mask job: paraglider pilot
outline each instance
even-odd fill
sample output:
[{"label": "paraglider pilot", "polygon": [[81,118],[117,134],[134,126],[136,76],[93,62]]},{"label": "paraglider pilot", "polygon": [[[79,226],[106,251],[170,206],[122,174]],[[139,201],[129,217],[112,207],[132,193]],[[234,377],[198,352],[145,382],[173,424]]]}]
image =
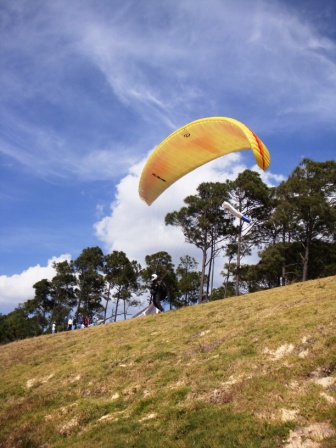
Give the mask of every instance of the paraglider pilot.
[{"label": "paraglider pilot", "polygon": [[151,278],[150,288],[151,300],[154,305],[160,312],[164,312],[164,310],[161,304],[161,300],[165,300],[165,299],[167,295],[167,291],[165,286],[162,281],[163,280],[159,280],[157,275],[153,274]]}]

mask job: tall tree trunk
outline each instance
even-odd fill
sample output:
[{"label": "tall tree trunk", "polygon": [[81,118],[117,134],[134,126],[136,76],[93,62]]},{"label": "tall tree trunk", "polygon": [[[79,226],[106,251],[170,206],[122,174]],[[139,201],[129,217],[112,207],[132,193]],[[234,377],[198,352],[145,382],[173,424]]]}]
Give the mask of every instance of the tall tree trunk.
[{"label": "tall tree trunk", "polygon": [[212,268],[211,281],[210,290],[210,294],[211,296],[213,291],[214,277],[214,273],[215,263],[215,259],[213,259],[213,264]]},{"label": "tall tree trunk", "polygon": [[[282,267],[281,278],[281,286],[285,286],[286,284],[286,256],[284,256],[284,259]],[[282,241],[285,253],[286,253],[285,245],[286,243],[286,237],[285,226],[283,226],[282,231]]]},{"label": "tall tree trunk", "polygon": [[200,291],[198,300],[198,304],[202,302],[203,294],[204,281],[205,273],[206,255],[206,248],[203,248],[202,269],[200,287]]},{"label": "tall tree trunk", "polygon": [[230,278],[229,266],[228,266],[224,284],[225,285],[224,292],[224,298],[228,297],[227,296],[228,290],[229,276]]},{"label": "tall tree trunk", "polygon": [[215,261],[216,247],[216,243],[214,237],[214,233],[212,230],[211,254],[211,258],[210,260],[211,270],[209,267],[209,276],[208,283],[210,291],[210,295],[209,292],[208,290],[208,297],[209,295],[211,296],[212,295],[213,285],[214,273]]},{"label": "tall tree trunk", "polygon": [[111,284],[109,283],[107,294],[106,301],[106,303],[104,311],[104,322],[105,322],[107,314],[108,305],[110,300]]},{"label": "tall tree trunk", "polygon": [[123,312],[124,316],[124,320],[126,320],[126,301],[124,298],[124,305],[123,309],[124,307]]},{"label": "tall tree trunk", "polygon": [[116,303],[115,309],[114,322],[116,322],[117,314],[118,310],[119,300],[120,300],[118,296]]},{"label": "tall tree trunk", "polygon": [[281,286],[286,286],[286,271],[285,260],[282,267],[281,282]]},{"label": "tall tree trunk", "polygon": [[242,225],[240,221],[238,238],[237,257],[236,275],[235,294],[237,296],[239,296],[239,291],[240,275],[240,271],[241,247],[241,243]]},{"label": "tall tree trunk", "polygon": [[211,251],[210,255],[208,271],[207,280],[206,296],[206,300],[208,300],[209,297],[210,285],[211,274],[213,269],[213,247],[211,247]]},{"label": "tall tree trunk", "polygon": [[309,263],[310,245],[310,234],[307,239],[307,243],[306,243],[304,256],[303,263],[303,267],[302,280],[303,282],[308,280],[308,269]]}]

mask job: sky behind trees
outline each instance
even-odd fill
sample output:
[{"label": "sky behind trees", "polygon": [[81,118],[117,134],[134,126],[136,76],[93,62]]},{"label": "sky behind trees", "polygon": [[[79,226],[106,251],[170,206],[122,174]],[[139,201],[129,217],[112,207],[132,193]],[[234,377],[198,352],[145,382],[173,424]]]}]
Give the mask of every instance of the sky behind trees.
[{"label": "sky behind trees", "polygon": [[336,5],[333,0],[292,2],[287,1],[209,0],[171,0],[164,2],[153,0],[95,0],[15,1],[4,0],[0,6],[1,59],[0,182],[1,231],[0,276],[0,312],[7,313],[34,294],[32,286],[38,280],[53,276],[52,261],[77,257],[85,247],[100,245],[104,251],[123,250],[129,258],[143,263],[146,255],[164,249],[174,256],[197,255],[190,246],[183,244],[183,237],[177,229],[164,226],[164,215],[181,207],[184,197],[194,193],[201,182],[233,179],[246,168],[256,169],[253,156],[245,152],[225,157],[201,168],[180,181],[149,207],[139,199],[137,188],[142,167],[155,146],[175,129],[195,119],[210,116],[228,116],[244,122],[264,141],[271,154],[271,167],[261,178],[269,185],[275,185],[288,176],[304,157],[319,161],[334,159],[336,142],[336,37],[335,33]]}]

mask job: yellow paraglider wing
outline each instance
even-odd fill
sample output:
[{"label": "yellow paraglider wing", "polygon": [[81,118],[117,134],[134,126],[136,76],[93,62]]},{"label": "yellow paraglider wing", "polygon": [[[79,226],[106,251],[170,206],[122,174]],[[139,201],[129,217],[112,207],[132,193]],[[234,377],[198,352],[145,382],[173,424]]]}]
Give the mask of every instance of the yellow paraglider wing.
[{"label": "yellow paraglider wing", "polygon": [[210,161],[235,151],[246,150],[252,150],[256,159],[258,166],[264,170],[268,169],[270,162],[270,155],[265,145],[246,125],[234,119],[223,117],[211,117],[194,121],[177,130],[170,135],[157,147],[149,158],[142,172],[139,184],[139,195],[149,206],[169,187],[180,178],[193,170]]}]

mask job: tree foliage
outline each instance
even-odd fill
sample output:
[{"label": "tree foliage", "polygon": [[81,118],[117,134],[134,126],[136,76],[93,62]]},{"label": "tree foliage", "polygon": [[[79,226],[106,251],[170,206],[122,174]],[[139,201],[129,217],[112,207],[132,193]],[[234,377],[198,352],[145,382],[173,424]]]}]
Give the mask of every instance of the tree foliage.
[{"label": "tree foliage", "polygon": [[114,321],[116,321],[118,313],[118,308],[121,301],[123,302],[123,310],[124,318],[126,318],[127,311],[127,307],[132,305],[134,306],[138,304],[138,301],[133,297],[139,289],[139,279],[141,271],[141,266],[135,261],[130,261],[124,252],[120,251],[114,251],[110,254],[106,255],[103,272],[104,272],[105,290],[104,297],[106,301],[106,305],[104,311],[104,320],[106,320],[107,307],[110,300],[115,299]]},{"label": "tree foliage", "polygon": [[[198,302],[200,302],[209,295],[209,281],[213,267],[214,260],[220,249],[219,244],[230,234],[231,222],[224,221],[225,213],[221,206],[222,202],[227,199],[228,192],[228,188],[227,184],[215,183],[201,183],[197,190],[197,195],[186,197],[184,201],[186,205],[179,210],[167,214],[165,218],[166,225],[173,225],[181,228],[187,242],[193,244],[201,250],[202,254],[202,259],[200,288]],[[208,267],[208,274],[205,295],[204,292],[204,286],[206,278],[206,267]]]},{"label": "tree foliage", "polygon": [[[73,261],[65,261],[53,264],[55,275],[51,280],[43,279],[34,284],[35,295],[7,315],[0,314],[0,344],[51,332],[52,321],[56,323],[57,331],[65,330],[68,317],[80,313],[91,318],[96,313],[101,314],[104,322],[108,319],[108,308],[113,306],[112,320],[116,320],[118,314],[127,317],[128,307],[139,305],[139,297],[146,289],[146,283],[154,272],[163,279],[168,289],[167,301],[171,308],[191,305],[205,300],[216,300],[245,292],[249,292],[277,287],[293,282],[303,281],[336,274],[336,161],[317,162],[304,158],[286,180],[276,187],[268,187],[257,172],[246,170],[239,174],[236,180],[223,183],[203,183],[198,186],[197,193],[184,199],[185,205],[179,210],[168,213],[165,218],[165,224],[179,227],[183,233],[186,241],[199,249],[202,254],[201,269],[199,273],[197,261],[188,255],[181,257],[176,269],[168,252],[160,251],[145,257],[146,267],[142,269],[137,261],[129,259],[122,250],[105,255],[99,247],[88,247]],[[227,213],[221,206],[224,201],[228,201],[237,209],[252,220],[251,225],[247,225]],[[220,256],[223,260],[223,283],[218,288],[213,287],[215,262]],[[248,255],[258,252],[258,261],[254,264],[243,263]],[[123,307],[119,313],[121,303]]]},{"label": "tree foliage", "polygon": [[177,280],[178,278],[179,304],[182,306],[187,306],[196,303],[199,295],[201,273],[196,271],[198,264],[194,258],[187,255],[180,258],[180,263],[176,270]]}]

